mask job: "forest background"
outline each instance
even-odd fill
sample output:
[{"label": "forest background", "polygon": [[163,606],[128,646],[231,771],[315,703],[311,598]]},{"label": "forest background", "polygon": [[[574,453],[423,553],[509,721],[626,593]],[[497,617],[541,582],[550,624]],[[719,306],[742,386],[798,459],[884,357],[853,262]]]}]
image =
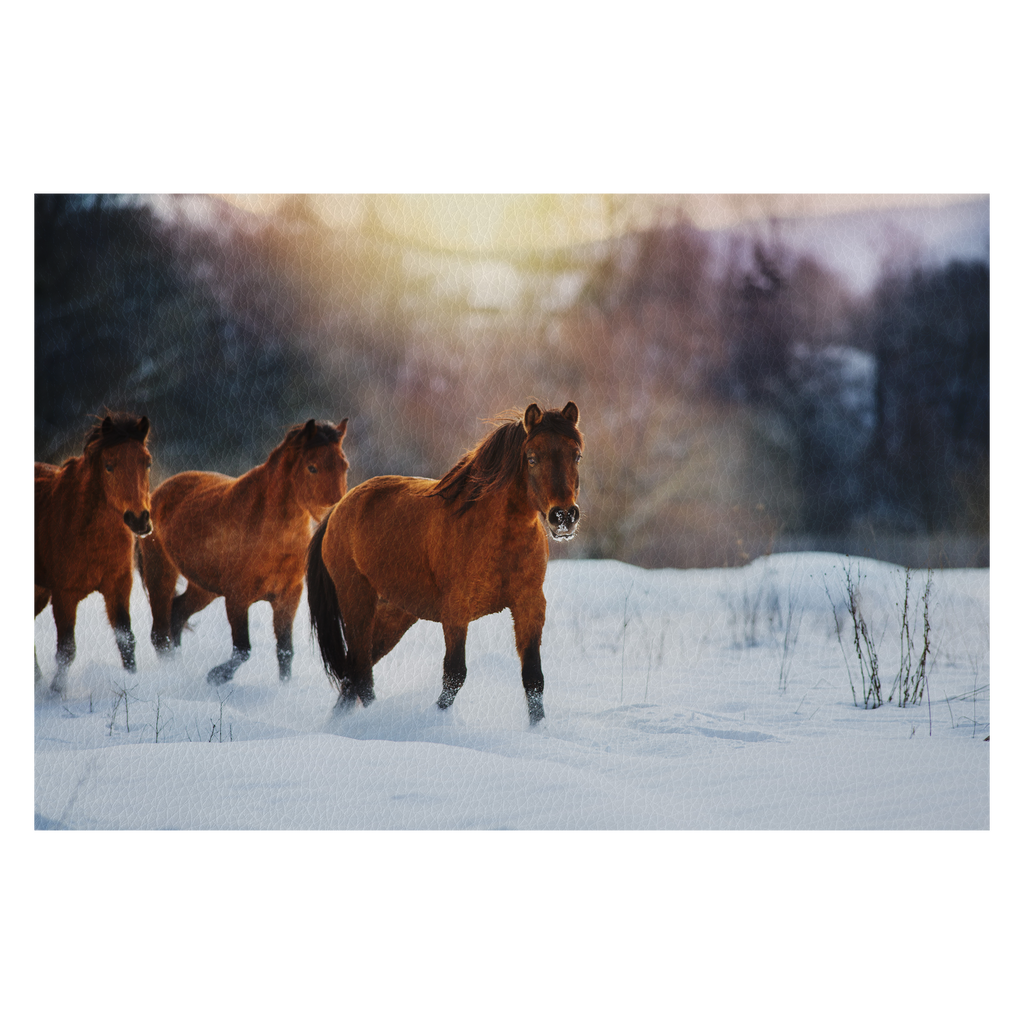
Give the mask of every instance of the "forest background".
[{"label": "forest background", "polygon": [[[830,549],[922,567],[989,565],[989,204],[986,196],[814,216],[755,218],[721,229],[697,228],[673,198],[587,197],[612,232],[564,245],[544,225],[558,222],[560,197],[535,197],[538,230],[482,248],[459,237],[399,230],[413,197],[347,196],[346,217],[330,217],[322,196],[288,195],[254,206],[215,196],[37,194],[35,198],[35,455],[50,463],[78,453],[90,418],[108,408],[147,414],[153,422],[154,482],[193,467],[237,474],[264,460],[291,422],[348,417],[349,485],[383,472],[439,477],[487,429],[484,421],[509,408],[578,402],[588,445],[580,501],[586,517],[580,543],[557,548],[552,556],[613,558],[649,567],[738,566],[771,551]],[[445,213],[445,197],[419,197],[421,221]],[[503,213],[521,223],[531,215],[508,196]]]}]

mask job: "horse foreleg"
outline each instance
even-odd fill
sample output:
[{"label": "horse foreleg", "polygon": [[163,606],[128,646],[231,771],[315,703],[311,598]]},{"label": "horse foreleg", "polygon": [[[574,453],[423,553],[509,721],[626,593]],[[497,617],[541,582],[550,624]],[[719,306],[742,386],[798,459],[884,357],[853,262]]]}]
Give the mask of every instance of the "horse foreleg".
[{"label": "horse foreleg", "polygon": [[273,602],[273,622],[277,646],[277,656],[279,668],[279,680],[284,681],[290,679],[293,656],[292,630],[295,616],[302,593],[301,579],[299,586],[287,591]]},{"label": "horse foreleg", "polygon": [[[175,644],[172,638],[172,606],[175,596],[175,588],[179,574],[177,568],[170,559],[158,537],[154,533],[138,542],[138,557],[140,570],[149,601],[152,615],[151,642],[159,655],[169,654]],[[177,636],[180,643],[180,628]]]},{"label": "horse foreleg", "polygon": [[[49,590],[35,585],[35,617],[37,617],[45,608],[49,602],[51,594]],[[35,680],[37,683],[42,679],[43,675],[39,665],[37,655],[34,648]]]},{"label": "horse foreleg", "polygon": [[443,710],[450,707],[463,684],[467,675],[465,648],[468,629],[466,624],[444,622],[443,626],[446,648],[443,666],[443,688],[437,703],[438,708]]},{"label": "horse foreleg", "polygon": [[228,661],[217,666],[210,670],[207,677],[208,682],[219,685],[231,680],[240,665],[249,659],[251,652],[249,633],[248,604],[237,604],[231,601],[227,605],[227,612],[232,635],[233,648],[231,657]]},{"label": "horse foreleg", "polygon": [[50,690],[56,694],[64,694],[68,671],[76,656],[75,630],[79,598],[56,592],[52,595],[53,611],[57,634],[57,643],[56,660],[57,668]]},{"label": "horse foreleg", "polygon": [[103,594],[108,620],[113,630],[124,669],[132,673],[136,672],[135,651],[135,638],[131,628],[129,605],[133,577],[129,573],[116,580],[113,588]]},{"label": "horse foreleg", "polygon": [[542,594],[539,600],[512,610],[517,651],[521,661],[522,680],[528,707],[529,719],[531,726],[540,722],[545,716],[543,705],[544,678],[541,666],[540,647],[545,615],[546,602]]}]

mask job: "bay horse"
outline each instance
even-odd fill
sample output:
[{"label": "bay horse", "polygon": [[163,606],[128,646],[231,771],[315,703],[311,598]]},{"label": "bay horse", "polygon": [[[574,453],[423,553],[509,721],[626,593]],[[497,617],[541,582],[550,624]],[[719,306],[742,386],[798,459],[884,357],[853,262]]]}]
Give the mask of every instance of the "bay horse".
[{"label": "bay horse", "polygon": [[[56,673],[50,688],[56,694],[64,692],[68,670],[76,655],[75,630],[78,604],[92,592],[101,592],[124,669],[135,672],[135,639],[131,629],[129,605],[134,573],[133,552],[136,537],[146,537],[151,531],[149,476],[152,458],[146,446],[150,420],[119,413],[106,416],[87,432],[82,455],[67,460],[59,467],[44,463],[35,463],[35,617],[51,602],[57,632]],[[42,675],[36,660],[36,681]]]},{"label": "bay horse", "polygon": [[[291,428],[265,461],[238,478],[211,472],[188,471],[169,477],[152,494],[153,535],[139,546],[140,565],[152,612],[151,642],[161,656],[180,646],[182,631],[189,618],[220,596],[225,596],[233,649],[229,660],[209,670],[207,680],[219,685],[233,678],[239,666],[250,658],[249,606],[264,599],[272,605],[280,681],[290,679],[293,654],[292,626],[302,593],[305,557],[313,525],[345,494],[349,464],[342,449],[348,418],[334,425],[312,419]],[[183,594],[175,595],[179,574],[188,582]]]},{"label": "bay horse", "polygon": [[567,541],[575,535],[579,520],[579,464],[584,446],[576,403],[570,402],[561,410],[542,411],[536,403],[497,426],[439,480],[391,476],[372,477],[352,490],[324,517],[310,544],[306,577],[311,623],[328,676],[339,692],[335,712],[352,711],[357,699],[366,707],[375,699],[372,666],[391,651],[411,625],[420,618],[441,623],[446,641],[439,709],[450,708],[466,677],[465,645],[470,621],[510,608],[531,726],[544,719],[540,648],[546,605],[542,588],[548,559],[548,540]]}]

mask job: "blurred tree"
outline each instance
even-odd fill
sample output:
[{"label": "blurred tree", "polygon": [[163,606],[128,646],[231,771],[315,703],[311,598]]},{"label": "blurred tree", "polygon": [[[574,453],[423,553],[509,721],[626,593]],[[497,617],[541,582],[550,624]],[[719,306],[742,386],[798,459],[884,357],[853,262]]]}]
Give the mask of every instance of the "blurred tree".
[{"label": "blurred tree", "polygon": [[[139,197],[44,195],[36,196],[36,458],[54,462],[76,450],[88,418],[106,408],[121,408],[148,415],[154,424],[153,441],[159,474],[203,466],[237,474],[263,458],[289,423],[307,416],[307,404],[316,387],[296,389],[295,378],[316,382],[316,360],[292,346],[292,327],[301,321],[294,283],[277,262],[278,256],[267,238],[236,232],[200,229],[183,222],[162,223]],[[333,420],[346,413],[332,408]]]},{"label": "blurred tree", "polygon": [[950,529],[988,532],[989,440],[989,274],[988,264],[954,262],[939,270],[919,271],[908,278],[891,277],[882,283],[868,331],[878,362],[877,421],[870,449],[871,511],[876,520],[904,529],[934,531]]},{"label": "blurred tree", "polygon": [[35,361],[36,457],[51,460],[77,445],[87,418],[105,407],[115,408],[137,400],[132,382],[143,371],[149,356],[145,339],[162,303],[177,296],[181,288],[170,265],[169,253],[154,242],[152,214],[127,197],[103,196],[38,195],[35,201]]}]

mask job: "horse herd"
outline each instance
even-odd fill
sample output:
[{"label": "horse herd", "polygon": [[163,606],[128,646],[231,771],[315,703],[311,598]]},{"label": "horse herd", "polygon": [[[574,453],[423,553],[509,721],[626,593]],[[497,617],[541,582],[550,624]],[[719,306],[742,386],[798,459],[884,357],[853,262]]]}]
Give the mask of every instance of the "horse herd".
[{"label": "horse herd", "polygon": [[[374,701],[373,667],[419,618],[441,623],[446,641],[439,709],[449,708],[466,678],[465,644],[470,621],[510,608],[531,726],[544,718],[540,645],[545,616],[544,582],[549,540],[571,540],[578,527],[579,464],[584,446],[576,403],[561,408],[543,411],[536,405],[496,421],[493,429],[439,480],[378,475],[347,491],[348,462],[341,447],[348,423],[311,420],[290,429],[264,462],[236,479],[212,472],[187,471],[171,477],[150,493],[149,419],[121,414],[105,416],[87,434],[82,455],[57,466],[35,464],[35,616],[51,602],[57,633],[56,671],[50,690],[62,695],[74,654],[77,604],[92,592],[101,592],[124,668],[135,672],[135,641],[128,608],[134,573],[138,567],[152,610],[151,642],[162,657],[179,648],[188,618],[223,595],[232,637],[231,658],[209,670],[208,681],[216,686],[230,680],[251,654],[248,607],[259,600],[271,603],[280,680],[290,679],[293,654],[292,627],[305,583],[311,623],[327,675],[338,692],[337,713]],[[177,594],[179,576],[187,583]]]}]

